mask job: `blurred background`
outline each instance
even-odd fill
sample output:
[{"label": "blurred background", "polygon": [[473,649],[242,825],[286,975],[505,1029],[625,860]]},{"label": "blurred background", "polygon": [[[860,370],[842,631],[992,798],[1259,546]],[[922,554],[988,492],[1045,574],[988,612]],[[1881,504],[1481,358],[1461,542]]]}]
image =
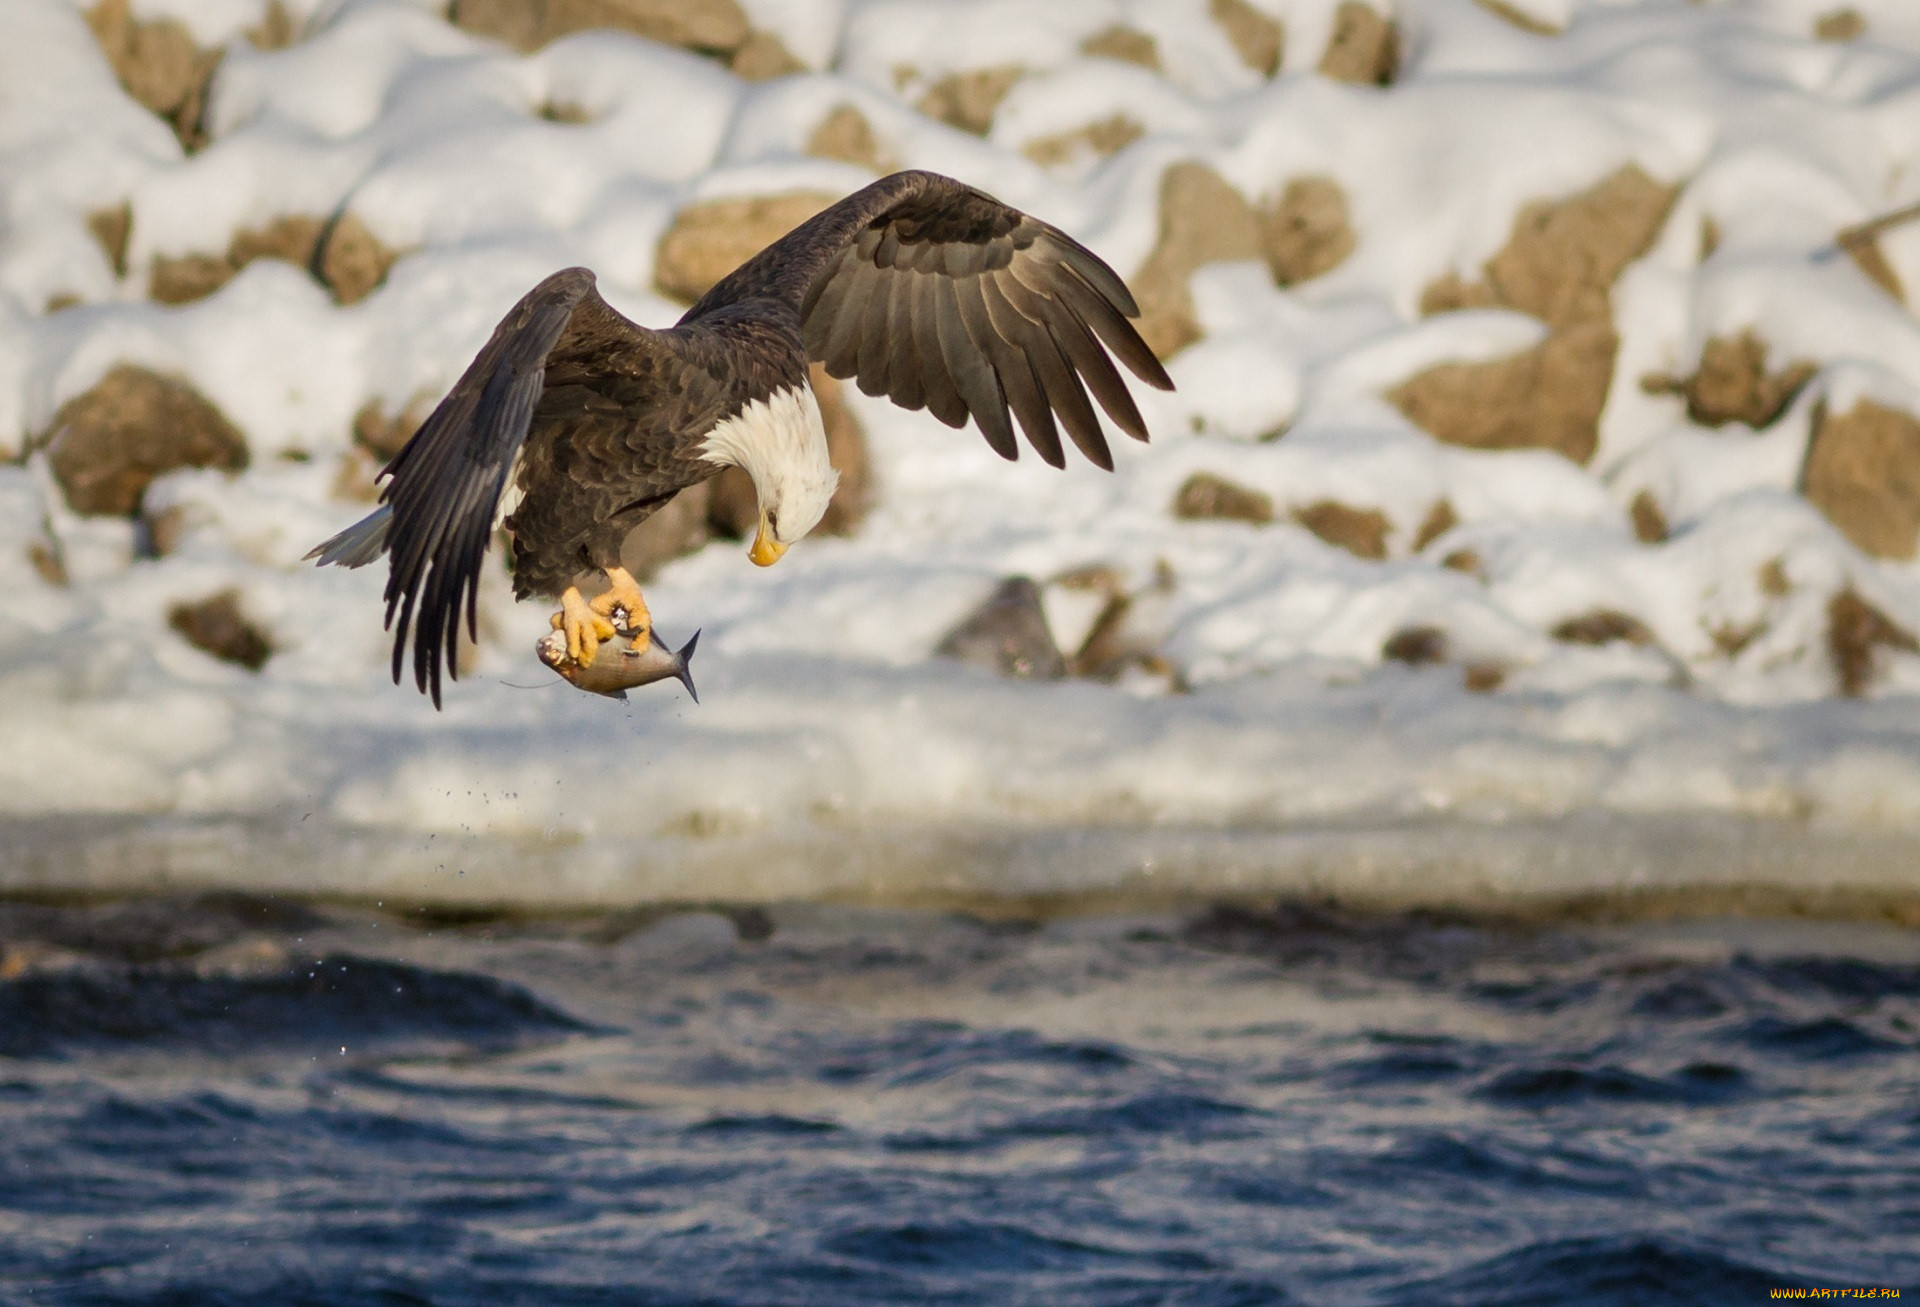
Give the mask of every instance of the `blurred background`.
[{"label": "blurred background", "polygon": [[[1920,212],[1920,9],[1907,0],[32,0],[0,0],[0,1118],[0,1293],[31,1302],[1751,1302],[1773,1288],[1914,1283],[1920,956]],[[669,681],[614,704],[567,688],[532,657],[549,609],[516,603],[497,550],[444,712],[389,680],[381,569],[317,571],[303,555],[376,502],[377,478],[521,293],[558,267],[587,265],[616,309],[664,327],[728,270],[825,204],[902,166],[946,172],[1066,229],[1126,277],[1177,391],[1140,393],[1152,443],[1115,440],[1117,471],[1002,461],[978,438],[814,373],[842,488],[823,526],[771,570],[745,559],[752,488],[729,475],[683,493],[627,546],[669,644],[701,630],[698,707]]]}]

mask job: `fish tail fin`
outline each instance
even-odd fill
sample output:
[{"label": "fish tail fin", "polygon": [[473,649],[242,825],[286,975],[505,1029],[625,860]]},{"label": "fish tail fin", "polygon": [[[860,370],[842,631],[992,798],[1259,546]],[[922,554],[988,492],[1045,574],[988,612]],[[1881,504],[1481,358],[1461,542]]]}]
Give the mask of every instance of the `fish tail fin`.
[{"label": "fish tail fin", "polygon": [[687,643],[675,653],[675,676],[686,689],[693,701],[697,704],[699,700],[689,666],[701,632],[697,630]]}]

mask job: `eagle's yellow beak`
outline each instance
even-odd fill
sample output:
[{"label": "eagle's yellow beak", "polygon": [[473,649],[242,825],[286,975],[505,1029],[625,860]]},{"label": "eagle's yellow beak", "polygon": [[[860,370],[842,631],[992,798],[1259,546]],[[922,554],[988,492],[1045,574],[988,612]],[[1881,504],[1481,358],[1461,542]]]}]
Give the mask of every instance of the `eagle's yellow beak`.
[{"label": "eagle's yellow beak", "polygon": [[767,567],[778,561],[786,551],[787,546],[775,539],[764,513],[760,518],[757,532],[749,556],[752,562],[761,567]]}]

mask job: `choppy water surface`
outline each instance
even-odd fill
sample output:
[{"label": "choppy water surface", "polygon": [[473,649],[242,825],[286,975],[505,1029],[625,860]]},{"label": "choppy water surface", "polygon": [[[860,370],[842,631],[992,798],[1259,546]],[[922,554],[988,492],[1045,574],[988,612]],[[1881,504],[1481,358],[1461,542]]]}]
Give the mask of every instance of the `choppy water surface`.
[{"label": "choppy water surface", "polygon": [[1752,1303],[1783,1286],[1915,1286],[1920,1268],[1920,939],[1878,928],[1717,926],[1525,931],[1290,908],[1016,925],[814,909],[524,923],[434,923],[228,898],[69,908],[0,904],[0,1299],[46,1303],[1249,1304]]}]

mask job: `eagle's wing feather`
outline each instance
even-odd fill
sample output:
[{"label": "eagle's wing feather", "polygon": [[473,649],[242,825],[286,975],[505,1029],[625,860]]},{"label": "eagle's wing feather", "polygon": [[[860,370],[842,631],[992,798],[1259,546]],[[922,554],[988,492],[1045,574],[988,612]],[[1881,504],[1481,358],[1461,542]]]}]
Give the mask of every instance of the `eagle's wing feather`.
[{"label": "eagle's wing feather", "polygon": [[1127,434],[1145,440],[1145,425],[1113,359],[1151,386],[1171,390],[1170,379],[1129,321],[1139,309],[1121,279],[1096,256],[1055,228],[952,179],[925,172],[902,172],[883,178],[804,223],[719,283],[682,321],[753,298],[785,301],[798,311],[807,352],[831,373],[958,428],[972,416],[991,446],[1009,459],[1016,455],[1011,419],[1017,419],[1034,449],[1050,464],[1063,465],[1059,428],[1099,467],[1113,466],[1093,401]]},{"label": "eagle's wing feather", "polygon": [[977,373],[970,377],[979,358],[970,341],[957,358],[948,350],[956,329],[964,338],[964,328],[959,325],[957,303],[951,295],[951,281],[943,275],[917,275],[894,278],[908,287],[913,313],[911,324],[917,367],[917,381],[927,409],[946,425],[957,427],[965,423],[972,407],[966,398],[966,385],[980,379]]},{"label": "eagle's wing feather", "polygon": [[1030,356],[1022,344],[1032,327],[997,290],[983,280],[980,291],[999,345],[995,358],[1003,364],[997,370],[1011,405],[1030,443],[1045,461],[1057,468],[1064,467],[1065,461],[1049,401]]},{"label": "eagle's wing feather", "polygon": [[[969,390],[967,402],[990,446],[1004,458],[1017,458],[1017,446],[1009,413],[1009,406],[1017,406],[1021,380],[1025,376],[1023,355],[1019,360],[1019,374],[1015,375],[1012,367],[1016,353],[995,333],[978,277],[952,280],[950,287],[956,299],[959,319],[970,346],[984,356],[993,374],[991,391],[977,404]],[[956,351],[964,351],[965,347],[956,345]]]},{"label": "eagle's wing feather", "polygon": [[384,470],[383,506],[377,513],[314,551],[321,561],[357,566],[373,560],[382,544],[392,559],[385,593],[387,626],[395,631],[392,672],[399,682],[411,631],[414,681],[440,705],[442,668],[456,677],[455,654],[463,615],[470,637],[476,630],[475,604],[482,563],[503,493],[530,430],[550,366],[565,359],[567,338],[581,334],[575,317],[584,306],[596,338],[616,330],[633,349],[664,336],[628,322],[601,301],[588,270],[572,267],[548,277],[521,299],[415,435]]},{"label": "eagle's wing feather", "polygon": [[392,512],[388,540],[392,563],[385,592],[387,624],[395,630],[392,671],[399,681],[410,626],[414,626],[414,679],[439,705],[441,664],[451,667],[463,610],[471,632],[480,570],[496,507],[526,435],[542,388],[547,357],[582,299],[593,290],[592,275],[572,268],[542,281],[512,309],[463,375],[385,471],[383,498]]},{"label": "eagle's wing feather", "polygon": [[907,408],[936,407],[928,393],[936,388],[928,373],[938,369],[923,367],[921,361],[927,347],[929,332],[926,325],[929,307],[921,293],[920,278],[894,278],[887,318],[903,330],[901,336],[887,343],[892,354],[890,373],[892,382],[890,390],[898,394],[897,402]]}]

